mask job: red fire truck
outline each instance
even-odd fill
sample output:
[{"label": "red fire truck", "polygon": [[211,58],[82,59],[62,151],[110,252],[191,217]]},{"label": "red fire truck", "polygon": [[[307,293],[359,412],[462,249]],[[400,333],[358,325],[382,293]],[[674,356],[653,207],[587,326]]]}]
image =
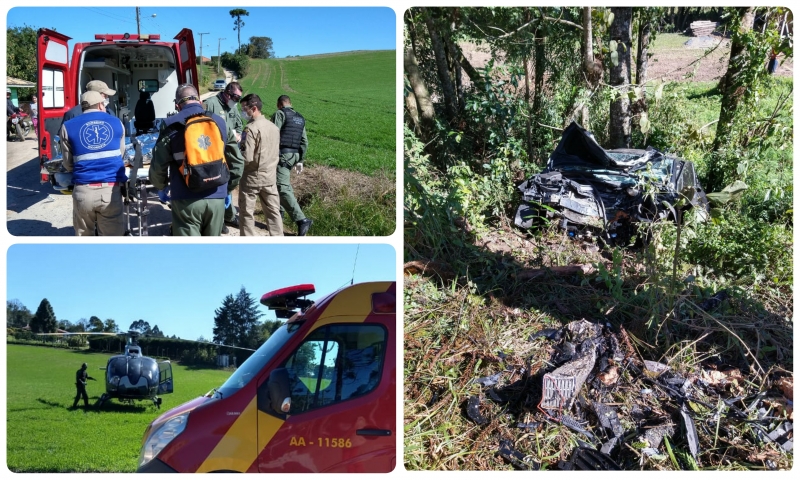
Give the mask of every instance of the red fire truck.
[{"label": "red fire truck", "polygon": [[396,462],[396,346],[398,330],[396,320],[396,282],[373,282],[347,286],[315,302],[303,298],[315,292],[311,284],[290,287],[265,294],[260,301],[288,320],[219,387],[158,417],[146,428],[140,454],[138,472],[151,473],[181,472],[361,472],[384,473],[394,469]]},{"label": "red fire truck", "polygon": [[183,29],[174,37],[176,41],[161,41],[158,34],[96,34],[94,42],[75,43],[70,58],[68,47],[69,37],[52,30],[39,29],[37,42],[39,123],[38,129],[40,168],[42,183],[50,182],[57,190],[66,190],[68,178],[61,183],[56,178],[60,165],[59,145],[53,140],[58,134],[64,114],[71,108],[80,103],[80,96],[85,91],[87,83],[93,80],[101,80],[116,92],[107,108],[108,112],[118,117],[126,128],[126,135],[131,135],[135,106],[142,91],[148,92],[155,108],[156,117],[162,119],[174,111],[174,96],[177,86],[183,83],[197,84],[197,71],[193,35],[191,29]]}]

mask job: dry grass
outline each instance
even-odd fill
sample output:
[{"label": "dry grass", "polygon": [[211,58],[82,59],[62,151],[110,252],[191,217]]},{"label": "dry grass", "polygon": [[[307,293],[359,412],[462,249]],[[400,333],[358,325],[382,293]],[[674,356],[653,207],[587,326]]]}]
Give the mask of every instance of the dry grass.
[{"label": "dry grass", "polygon": [[[405,467],[411,470],[510,470],[516,468],[496,453],[506,439],[534,465],[550,470],[568,458],[578,443],[592,441],[550,418],[537,408],[542,394],[542,375],[554,369],[553,358],[560,345],[544,338],[528,339],[533,333],[583,318],[613,325],[610,329],[628,353],[626,361],[616,366],[619,378],[612,386],[603,385],[599,369],[594,369],[580,394],[586,402],[599,401],[616,408],[625,431],[623,444],[611,453],[624,469],[669,470],[694,469],[746,470],[791,468],[792,456],[760,438],[759,408],[776,417],[786,414],[787,402],[774,383],[792,375],[792,293],[766,292],[754,295],[746,289],[738,290],[716,308],[706,312],[696,306],[710,295],[700,290],[687,290],[671,296],[649,273],[636,250],[624,254],[620,284],[616,294],[599,275],[544,276],[532,281],[519,280],[521,271],[531,268],[589,262],[610,266],[608,255],[547,231],[538,239],[525,238],[510,231],[501,230],[473,237],[473,247],[483,254],[483,261],[471,259],[470,275],[457,275],[459,268],[437,261],[422,275],[416,273],[405,276]],[[698,431],[700,451],[693,460],[681,424],[680,403],[666,390],[641,373],[642,360],[660,361],[691,382],[690,413]],[[665,424],[674,431],[654,456],[644,455],[648,430]],[[585,406],[569,412],[600,440],[605,434],[591,410]],[[738,377],[726,370],[727,385],[708,386],[708,376],[727,365],[736,365]],[[479,409],[488,422],[478,425],[466,412],[468,399],[476,395],[481,401]],[[473,380],[500,373],[493,392]],[[535,429],[517,428],[520,423],[540,422]],[[425,262],[414,262],[408,271],[420,272]],[[646,419],[637,417],[639,411],[647,411]],[[444,281],[436,272],[448,272]]]}]

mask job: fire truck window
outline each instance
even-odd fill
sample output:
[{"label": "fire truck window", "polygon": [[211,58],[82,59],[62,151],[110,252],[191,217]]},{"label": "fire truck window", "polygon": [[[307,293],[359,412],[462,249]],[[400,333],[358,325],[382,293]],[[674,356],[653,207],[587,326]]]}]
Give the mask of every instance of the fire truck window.
[{"label": "fire truck window", "polygon": [[291,388],[291,415],[334,404],[364,395],[375,389],[379,383],[385,354],[386,333],[384,327],[372,325],[331,325],[311,333],[284,365],[290,372]]},{"label": "fire truck window", "polygon": [[42,69],[42,89],[43,93],[42,108],[59,108],[64,107],[64,74],[63,70],[46,69]]}]

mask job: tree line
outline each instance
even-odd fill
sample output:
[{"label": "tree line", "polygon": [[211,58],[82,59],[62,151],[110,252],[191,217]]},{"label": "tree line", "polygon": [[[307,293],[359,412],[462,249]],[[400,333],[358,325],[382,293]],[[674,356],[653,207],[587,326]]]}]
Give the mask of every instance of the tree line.
[{"label": "tree line", "polygon": [[[237,293],[227,295],[219,308],[215,309],[212,339],[201,336],[194,340],[182,340],[161,330],[158,326],[142,319],[134,320],[125,331],[121,330],[117,321],[109,318],[104,321],[95,315],[75,321],[63,319],[58,320],[52,305],[47,298],[42,299],[35,313],[17,299],[7,300],[7,334],[18,339],[34,339],[38,333],[55,333],[59,330],[72,333],[86,332],[85,336],[68,337],[66,343],[71,346],[78,347],[88,345],[90,349],[109,351],[119,350],[124,345],[126,332],[134,331],[140,333],[137,341],[144,349],[152,345],[153,351],[150,355],[156,355],[160,352],[174,352],[182,357],[191,357],[199,355],[208,362],[213,362],[213,358],[218,352],[235,354],[238,358],[245,358],[250,355],[242,350],[215,346],[208,343],[246,348],[256,350],[283,322],[279,320],[260,321],[263,314],[259,312],[257,300],[242,287]],[[119,337],[99,337],[86,339],[93,333],[119,333]]]}]

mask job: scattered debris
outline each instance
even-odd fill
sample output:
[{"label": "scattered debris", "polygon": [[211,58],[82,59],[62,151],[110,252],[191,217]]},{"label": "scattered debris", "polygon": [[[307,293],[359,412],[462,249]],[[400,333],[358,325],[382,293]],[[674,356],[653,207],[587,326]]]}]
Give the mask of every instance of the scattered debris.
[{"label": "scattered debris", "polygon": [[467,402],[466,410],[469,418],[479,425],[483,425],[488,423],[490,421],[480,413],[480,401],[479,397],[475,396],[471,396]]},{"label": "scattered debris", "polygon": [[573,452],[569,461],[559,461],[558,468],[562,470],[593,470],[597,471],[608,470],[621,470],[621,467],[609,456],[599,451],[583,447],[578,447]]},{"label": "scattered debris", "polygon": [[534,461],[522,453],[514,447],[512,442],[506,439],[502,439],[500,442],[500,446],[497,453],[503,458],[508,461],[516,468],[520,470],[537,470],[540,468],[540,464]]},{"label": "scattered debris", "polygon": [[497,384],[501,376],[501,372],[496,373],[490,376],[483,377],[473,380],[474,383],[478,383],[484,387],[488,387]]},{"label": "scattered debris", "polygon": [[[793,423],[791,417],[793,377],[776,377],[768,390],[753,392],[754,383],[746,380],[740,369],[720,361],[685,373],[661,362],[633,357],[622,349],[630,343],[622,330],[616,331],[610,326],[582,319],[567,324],[560,329],[546,328],[529,336],[527,340],[549,350],[550,360],[534,365],[527,364],[471,380],[482,387],[482,393],[496,405],[503,405],[504,418],[491,419],[492,405],[482,405],[480,395],[469,396],[465,410],[469,419],[489,432],[497,428],[513,428],[529,436],[542,435],[542,424],[556,422],[581,436],[573,438],[578,444],[567,461],[558,462],[557,468],[564,470],[601,470],[640,469],[648,463],[670,461],[679,468],[703,468],[703,459],[716,458],[700,441],[700,433],[711,431],[722,441],[741,448],[753,441],[753,449],[745,453],[768,469],[776,469],[783,459],[779,451],[791,452],[793,447]],[[520,443],[502,439],[497,454],[518,469],[548,469],[548,465],[530,461]],[[504,373],[509,373],[509,384],[504,385]],[[515,362],[510,354],[506,361]],[[765,444],[775,447],[764,449]]]},{"label": "scattered debris", "polygon": [[713,311],[715,309],[725,300],[729,298],[729,294],[726,290],[722,290],[711,297],[710,297],[699,304],[698,307],[707,312]]}]

